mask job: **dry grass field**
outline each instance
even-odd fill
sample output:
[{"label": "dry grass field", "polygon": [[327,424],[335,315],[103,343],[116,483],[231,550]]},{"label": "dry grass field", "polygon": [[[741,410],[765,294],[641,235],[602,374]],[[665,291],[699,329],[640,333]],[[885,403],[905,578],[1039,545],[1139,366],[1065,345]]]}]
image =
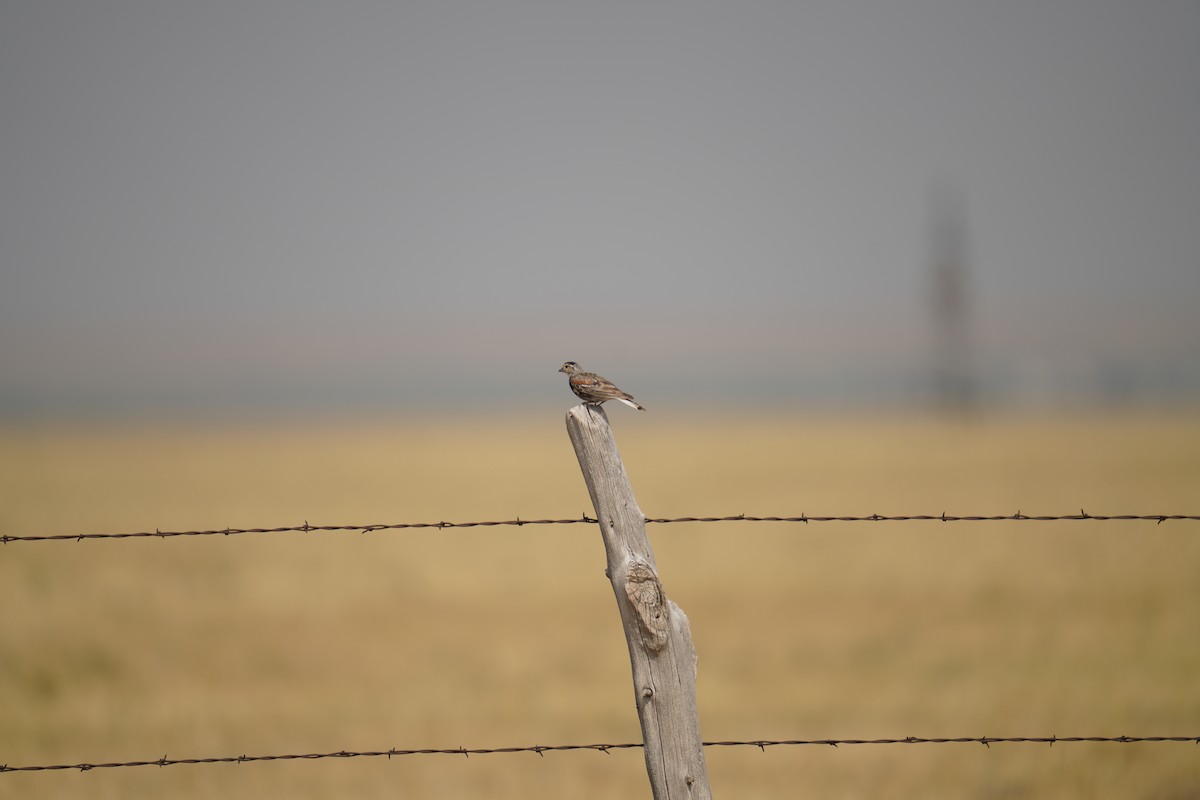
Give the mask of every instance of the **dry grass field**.
[{"label": "dry grass field", "polygon": [[[627,656],[597,531],[590,525],[7,544],[0,548],[0,762],[12,765],[226,755],[638,741]],[[699,655],[699,705],[706,739],[1023,735],[1200,735],[1200,522],[907,523],[679,524],[649,528],[666,591],[689,615]],[[559,413],[551,416],[304,423],[11,427],[0,429],[0,533],[19,534],[578,516],[591,508]],[[1200,414],[1179,412],[987,417],[965,423],[913,416],[670,415],[613,409],[610,416],[640,504],[647,515],[994,513],[1200,513]],[[953,745],[709,748],[711,787],[718,798],[1138,798],[1176,800],[1200,797],[1200,746],[1169,744]],[[648,797],[641,751],[302,761],[0,774],[0,798]]]}]

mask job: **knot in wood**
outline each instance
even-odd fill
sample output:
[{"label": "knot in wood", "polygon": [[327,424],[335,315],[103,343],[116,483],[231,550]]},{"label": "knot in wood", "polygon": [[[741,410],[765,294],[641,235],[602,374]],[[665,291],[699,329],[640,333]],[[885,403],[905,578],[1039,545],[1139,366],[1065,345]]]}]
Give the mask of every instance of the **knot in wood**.
[{"label": "knot in wood", "polygon": [[655,651],[661,650],[668,642],[668,609],[665,596],[656,574],[650,566],[642,562],[635,562],[630,568],[626,578],[625,591],[633,607],[647,647]]}]

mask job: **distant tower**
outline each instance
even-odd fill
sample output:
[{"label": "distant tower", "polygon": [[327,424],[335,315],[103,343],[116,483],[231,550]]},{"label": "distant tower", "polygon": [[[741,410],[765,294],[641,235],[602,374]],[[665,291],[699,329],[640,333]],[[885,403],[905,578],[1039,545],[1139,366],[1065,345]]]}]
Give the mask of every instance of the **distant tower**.
[{"label": "distant tower", "polygon": [[929,241],[931,304],[933,322],[934,402],[938,410],[959,414],[970,413],[975,407],[977,398],[972,372],[972,347],[970,339],[970,311],[967,294],[968,248],[967,214],[966,205],[958,186],[942,184],[931,193],[929,208]]}]

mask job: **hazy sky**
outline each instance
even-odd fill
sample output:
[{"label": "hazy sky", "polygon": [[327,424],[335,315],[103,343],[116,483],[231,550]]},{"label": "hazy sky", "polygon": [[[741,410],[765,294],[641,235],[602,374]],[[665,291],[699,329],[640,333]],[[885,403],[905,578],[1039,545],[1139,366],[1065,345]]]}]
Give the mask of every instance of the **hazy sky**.
[{"label": "hazy sky", "polygon": [[972,336],[981,369],[1006,368],[1017,379],[1130,363],[1200,384],[1200,6],[1197,2],[561,2],[49,1],[0,4],[0,408],[23,410],[106,407],[484,403],[489,396],[536,406],[569,405],[558,364],[570,358],[611,375],[642,399],[812,392],[823,382],[850,393],[872,374],[917,375],[928,350],[930,197],[947,185],[963,200],[969,234]]}]

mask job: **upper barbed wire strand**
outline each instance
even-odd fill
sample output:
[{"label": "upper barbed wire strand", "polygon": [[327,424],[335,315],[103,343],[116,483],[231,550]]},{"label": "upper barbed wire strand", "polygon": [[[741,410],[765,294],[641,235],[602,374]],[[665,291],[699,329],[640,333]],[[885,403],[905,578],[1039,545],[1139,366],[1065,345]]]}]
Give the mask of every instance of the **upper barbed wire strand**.
[{"label": "upper barbed wire strand", "polygon": [[[366,533],[410,529],[437,529],[540,525],[594,524],[598,521],[585,513],[579,518],[555,519],[524,519],[454,522],[419,522],[313,525],[306,522],[301,525],[290,526],[173,531],[167,530],[107,533],[0,535],[0,543],[62,541],[99,539],[163,538],[197,536],[225,536],[257,534],[329,532],[353,532]],[[802,514],[798,516],[755,516],[743,514],[727,516],[690,516],[667,518],[646,517],[646,524],[742,522],[815,523],[846,522],[986,522],[1007,521],[1030,522],[1091,521],[1150,521],[1160,524],[1167,521],[1200,521],[1199,514],[1091,514],[1081,510],[1078,514],[1032,515],[1019,512],[1007,515],[951,515],[946,513],[906,515],[857,515],[821,516]]]}]

